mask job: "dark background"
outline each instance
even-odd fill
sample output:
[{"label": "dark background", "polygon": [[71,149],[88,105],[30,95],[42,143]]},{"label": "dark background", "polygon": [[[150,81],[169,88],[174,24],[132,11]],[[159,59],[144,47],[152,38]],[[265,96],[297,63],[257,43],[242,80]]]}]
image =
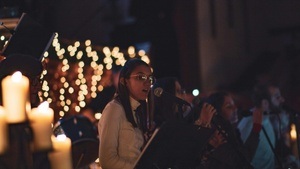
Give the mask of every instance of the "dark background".
[{"label": "dark background", "polygon": [[[82,40],[91,39],[94,45],[109,46],[119,46],[123,48],[133,45],[137,48],[146,50],[149,54],[154,71],[155,77],[176,76],[180,78],[185,88],[190,91],[196,87],[205,91],[220,89],[230,89],[238,92],[251,90],[254,84],[258,81],[269,79],[279,83],[287,97],[287,101],[296,109],[300,109],[299,88],[300,83],[299,74],[299,38],[300,24],[298,19],[300,6],[299,0],[274,0],[258,1],[244,0],[240,1],[230,0],[219,2],[215,0],[200,1],[194,0],[93,0],[86,1],[73,0],[1,0],[0,7],[0,18],[17,18],[25,11],[50,30],[58,32],[60,37],[70,40]],[[236,34],[240,34],[239,39],[235,40],[222,35],[231,34],[234,27],[240,28],[234,30]],[[229,30],[222,29],[221,25],[225,20],[221,20],[219,12],[224,12],[226,16],[226,24]],[[224,46],[219,50],[215,48],[208,48],[204,45],[222,41],[215,46]],[[242,54],[238,52],[232,54],[236,49],[241,50]],[[209,32],[202,28],[209,27]],[[210,51],[206,55],[201,52]],[[212,53],[219,53],[211,57]],[[209,23],[204,22],[209,19]]]}]

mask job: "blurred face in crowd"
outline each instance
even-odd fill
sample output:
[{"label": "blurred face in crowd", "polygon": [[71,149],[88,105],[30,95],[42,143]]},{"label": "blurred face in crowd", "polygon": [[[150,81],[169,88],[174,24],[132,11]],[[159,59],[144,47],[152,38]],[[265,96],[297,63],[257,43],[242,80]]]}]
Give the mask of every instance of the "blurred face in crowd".
[{"label": "blurred face in crowd", "polygon": [[270,105],[271,111],[276,111],[281,109],[282,105],[284,102],[285,101],[282,95],[281,94],[280,89],[277,87],[269,87],[269,90],[271,102]]},{"label": "blurred face in crowd", "polygon": [[175,83],[175,96],[184,100],[185,98],[185,93],[183,89],[182,89],[180,84],[177,80]]},{"label": "blurred face in crowd", "polygon": [[233,99],[230,95],[228,95],[224,97],[224,101],[221,109],[222,113],[222,115],[225,119],[230,121],[232,122],[236,122],[238,120],[237,113],[237,109]]}]

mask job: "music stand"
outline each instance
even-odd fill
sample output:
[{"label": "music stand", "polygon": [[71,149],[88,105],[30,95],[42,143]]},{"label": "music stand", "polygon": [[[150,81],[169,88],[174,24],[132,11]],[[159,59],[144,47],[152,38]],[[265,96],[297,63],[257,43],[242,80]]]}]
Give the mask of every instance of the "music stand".
[{"label": "music stand", "polygon": [[39,23],[37,22],[27,14],[23,13],[19,20],[19,21],[13,32],[14,32],[9,39],[7,44],[6,44],[2,50],[2,54],[7,57],[11,54],[15,54],[15,53],[28,55],[32,56],[38,60],[41,61],[43,58],[44,53],[49,47],[55,35],[56,34],[48,30]]},{"label": "music stand", "polygon": [[138,164],[139,164],[142,157],[144,157],[144,155],[146,151],[146,149],[147,151],[149,147],[153,140],[156,136],[160,128],[156,128],[151,137],[143,149],[141,153],[137,159],[134,164],[134,168],[138,168]]},{"label": "music stand", "polygon": [[207,143],[208,139],[212,136],[214,130],[204,128],[202,129],[195,125],[187,123],[183,121],[173,120],[169,120],[163,123],[158,130],[156,130],[151,138],[148,142],[140,155],[135,163],[135,169],[157,169],[162,168],[171,167],[187,166],[187,168],[194,166],[194,162],[198,161],[199,152],[201,152]]}]

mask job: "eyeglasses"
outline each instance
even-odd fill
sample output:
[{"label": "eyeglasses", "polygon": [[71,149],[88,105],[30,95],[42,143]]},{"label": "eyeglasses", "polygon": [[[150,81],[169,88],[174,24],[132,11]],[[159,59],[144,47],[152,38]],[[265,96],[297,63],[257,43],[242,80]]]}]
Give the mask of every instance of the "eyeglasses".
[{"label": "eyeglasses", "polygon": [[135,74],[137,75],[133,75],[129,77],[135,77],[137,80],[145,82],[145,81],[149,80],[150,83],[153,84],[155,83],[155,77],[152,75],[146,76],[148,75],[142,74]]}]

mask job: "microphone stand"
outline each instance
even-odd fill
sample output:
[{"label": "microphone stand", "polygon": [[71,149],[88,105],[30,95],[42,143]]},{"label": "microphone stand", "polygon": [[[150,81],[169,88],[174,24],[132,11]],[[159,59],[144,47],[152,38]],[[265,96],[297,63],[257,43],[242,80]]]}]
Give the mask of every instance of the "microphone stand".
[{"label": "microphone stand", "polygon": [[5,26],[3,22],[0,22],[0,25],[4,27],[5,29],[9,31],[12,36],[15,32],[15,30],[12,30]]}]

